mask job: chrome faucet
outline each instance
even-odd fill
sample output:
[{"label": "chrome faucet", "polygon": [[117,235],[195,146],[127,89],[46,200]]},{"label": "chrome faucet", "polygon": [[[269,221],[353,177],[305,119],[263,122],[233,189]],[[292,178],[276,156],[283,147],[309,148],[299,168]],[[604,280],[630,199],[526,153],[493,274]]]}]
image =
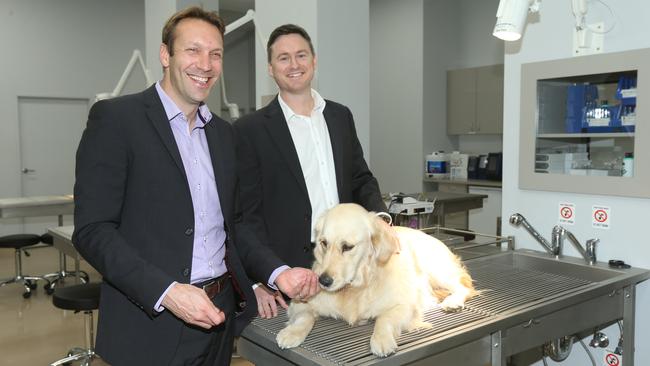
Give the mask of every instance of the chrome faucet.
[{"label": "chrome faucet", "polygon": [[561,256],[563,242],[562,238],[561,227],[559,226],[554,227],[552,234],[552,243],[550,243],[530,225],[526,219],[520,213],[516,213],[510,216],[509,221],[512,225],[518,226],[522,225],[533,237],[536,241],[542,245],[548,253],[558,258]]},{"label": "chrome faucet", "polygon": [[599,239],[590,239],[586,241],[585,247],[586,249],[583,248],[580,243],[574,235],[569,231],[557,225],[556,228],[559,228],[558,239],[561,246],[564,237],[568,237],[569,240],[588,264],[593,266],[596,262],[596,246],[599,242]]}]

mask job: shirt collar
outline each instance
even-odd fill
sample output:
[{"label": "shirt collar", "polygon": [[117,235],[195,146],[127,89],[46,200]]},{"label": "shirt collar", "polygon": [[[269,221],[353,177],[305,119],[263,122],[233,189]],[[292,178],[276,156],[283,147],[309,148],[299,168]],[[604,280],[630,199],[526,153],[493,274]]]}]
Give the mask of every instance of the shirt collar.
[{"label": "shirt collar", "polygon": [[[181,115],[182,117],[183,113],[173,100],[169,96],[163,89],[159,80],[155,85],[157,91],[162,103],[168,119],[168,121],[171,121],[180,115]],[[201,103],[198,109],[198,114],[200,114],[200,118],[197,118],[196,125],[202,127],[211,121],[212,117],[212,114],[208,107],[205,103],[201,102]]]},{"label": "shirt collar", "polygon": [[[326,102],[319,93],[315,90],[311,88],[311,95],[314,101],[314,106],[312,112],[321,113],[325,109]],[[280,94],[278,94],[278,101],[283,112],[285,120],[289,121],[293,116],[298,116],[288,105],[282,98]]]}]

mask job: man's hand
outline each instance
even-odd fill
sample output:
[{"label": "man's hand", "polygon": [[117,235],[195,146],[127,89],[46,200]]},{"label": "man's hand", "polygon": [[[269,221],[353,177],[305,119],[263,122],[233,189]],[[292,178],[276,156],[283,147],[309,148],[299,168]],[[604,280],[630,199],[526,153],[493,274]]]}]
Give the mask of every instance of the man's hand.
[{"label": "man's hand", "polygon": [[266,319],[268,318],[272,318],[277,316],[277,308],[276,301],[285,309],[289,308],[282,295],[279,291],[272,291],[262,284],[258,284],[258,286],[254,290],[257,301],[259,316]]},{"label": "man's hand", "polygon": [[176,283],[172,286],[163,299],[162,304],[164,307],[186,323],[198,326],[207,329],[225,322],[225,314],[213,304],[206,294],[205,291],[192,285]]},{"label": "man's hand", "polygon": [[312,271],[308,269],[297,267],[283,271],[276,278],[275,283],[279,289],[292,299],[305,300],[313,296],[320,291],[317,275]]}]

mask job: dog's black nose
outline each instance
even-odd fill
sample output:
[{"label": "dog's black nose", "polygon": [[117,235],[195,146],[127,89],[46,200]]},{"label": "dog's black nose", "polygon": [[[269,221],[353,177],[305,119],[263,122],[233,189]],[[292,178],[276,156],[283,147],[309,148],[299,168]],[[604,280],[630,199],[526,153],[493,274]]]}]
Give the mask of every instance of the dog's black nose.
[{"label": "dog's black nose", "polygon": [[327,287],[331,286],[333,282],[333,280],[330,276],[325,273],[320,276],[319,277],[319,282],[322,286]]}]

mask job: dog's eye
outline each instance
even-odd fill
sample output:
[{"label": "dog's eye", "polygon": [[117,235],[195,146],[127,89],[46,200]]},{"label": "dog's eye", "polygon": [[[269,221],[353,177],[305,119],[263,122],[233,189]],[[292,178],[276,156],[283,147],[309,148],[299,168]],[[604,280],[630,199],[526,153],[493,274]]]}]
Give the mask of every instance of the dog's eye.
[{"label": "dog's eye", "polygon": [[350,250],[354,248],[354,245],[344,244],[343,244],[341,248],[343,253],[344,252],[345,252]]},{"label": "dog's eye", "polygon": [[327,247],[328,244],[326,240],[320,240],[320,246],[321,244],[324,248],[328,248]]}]

